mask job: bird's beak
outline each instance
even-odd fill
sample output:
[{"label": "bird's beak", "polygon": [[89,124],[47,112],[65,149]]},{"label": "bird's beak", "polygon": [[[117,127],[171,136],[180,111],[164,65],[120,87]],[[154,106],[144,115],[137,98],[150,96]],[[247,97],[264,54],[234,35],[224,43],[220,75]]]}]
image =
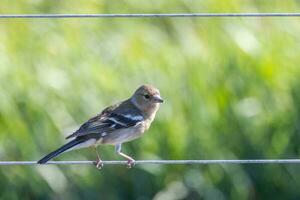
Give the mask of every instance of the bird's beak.
[{"label": "bird's beak", "polygon": [[165,101],[159,96],[161,95],[154,95],[153,98],[155,101],[155,102],[159,103],[163,103]]}]

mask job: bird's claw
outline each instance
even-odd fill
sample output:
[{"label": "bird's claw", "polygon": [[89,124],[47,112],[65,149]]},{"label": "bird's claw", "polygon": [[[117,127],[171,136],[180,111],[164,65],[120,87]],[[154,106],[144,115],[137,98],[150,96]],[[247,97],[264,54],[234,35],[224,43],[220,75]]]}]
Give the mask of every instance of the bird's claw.
[{"label": "bird's claw", "polygon": [[101,169],[103,168],[103,161],[99,159],[97,159],[94,164],[96,165],[96,168]]},{"label": "bird's claw", "polygon": [[131,168],[136,164],[134,159],[129,159],[127,162],[127,168],[131,169],[129,168]]}]

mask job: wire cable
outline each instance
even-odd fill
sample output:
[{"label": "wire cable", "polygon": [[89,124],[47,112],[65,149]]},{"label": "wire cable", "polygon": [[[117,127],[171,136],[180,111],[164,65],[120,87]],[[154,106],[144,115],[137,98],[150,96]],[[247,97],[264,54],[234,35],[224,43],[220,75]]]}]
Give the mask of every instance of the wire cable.
[{"label": "wire cable", "polygon": [[41,18],[45,19],[60,18],[172,18],[177,17],[175,18],[184,17],[200,17],[204,18],[217,17],[300,17],[300,13],[161,13],[163,14],[158,13],[154,13],[146,14],[143,13],[139,14],[0,14],[0,19],[4,19],[27,18]]},{"label": "wire cable", "polygon": [[[135,161],[135,165],[142,164],[146,164],[167,165],[199,165],[220,164],[300,164],[300,159],[253,159],[251,160],[139,160]],[[48,165],[76,165],[95,164],[95,161],[50,161],[45,164]],[[0,166],[11,165],[38,165],[36,161],[0,161]],[[128,161],[103,161],[104,166],[105,165],[126,165]]]}]

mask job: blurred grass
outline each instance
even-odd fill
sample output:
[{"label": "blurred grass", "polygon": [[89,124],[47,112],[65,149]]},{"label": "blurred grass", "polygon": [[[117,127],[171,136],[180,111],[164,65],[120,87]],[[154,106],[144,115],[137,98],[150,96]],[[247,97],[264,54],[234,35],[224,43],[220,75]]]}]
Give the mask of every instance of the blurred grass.
[{"label": "blurred grass", "polygon": [[[138,159],[226,159],[269,158],[298,158],[299,152],[300,87],[299,74],[300,26],[298,18],[235,18],[165,19],[68,19],[60,20],[30,19],[0,20],[0,160],[35,160],[64,143],[64,137],[90,117],[96,114],[109,104],[128,97],[140,84],[149,83],[158,87],[166,102],[161,108],[149,132],[141,139],[124,145],[124,151]],[[206,166],[138,166],[131,170],[120,167],[105,167],[99,172],[91,166],[0,167],[0,195],[2,199],[153,199],[299,199],[300,169],[295,165],[280,166],[274,165],[257,166],[253,165],[212,165]],[[167,2],[154,0],[145,2],[130,0],[114,2],[110,1],[43,1],[39,0],[11,2],[3,0],[0,5],[0,13],[158,13],[193,12],[296,12],[300,9],[299,1],[195,1],[187,0]],[[94,150],[88,149],[62,155],[58,160],[95,159]],[[115,155],[113,147],[105,146],[99,148],[104,159],[122,159]]]}]

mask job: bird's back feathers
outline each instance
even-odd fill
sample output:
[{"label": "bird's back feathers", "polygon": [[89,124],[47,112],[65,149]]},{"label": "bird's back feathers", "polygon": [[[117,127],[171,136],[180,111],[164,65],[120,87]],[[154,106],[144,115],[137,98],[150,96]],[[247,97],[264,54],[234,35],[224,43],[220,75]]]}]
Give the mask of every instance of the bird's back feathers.
[{"label": "bird's back feathers", "polygon": [[98,134],[99,139],[103,135],[107,136],[111,132],[120,129],[124,128],[128,128],[135,125],[145,119],[144,118],[140,111],[129,102],[130,100],[125,101],[106,108],[98,115],[90,119],[86,122],[76,131],[72,134],[67,137],[67,138],[86,136],[90,134],[93,135]]}]

